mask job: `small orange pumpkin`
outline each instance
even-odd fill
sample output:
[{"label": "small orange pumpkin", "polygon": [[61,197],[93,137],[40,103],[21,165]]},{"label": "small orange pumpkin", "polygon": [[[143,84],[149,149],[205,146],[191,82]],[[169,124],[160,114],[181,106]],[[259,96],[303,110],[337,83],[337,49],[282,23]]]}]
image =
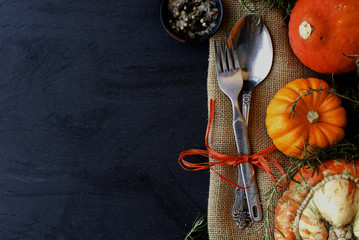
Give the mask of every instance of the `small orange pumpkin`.
[{"label": "small orange pumpkin", "polygon": [[323,161],[324,165],[320,165],[316,171],[307,166],[301,169],[294,178],[295,180],[290,183],[288,188],[283,194],[277,205],[275,213],[275,228],[274,236],[276,240],[314,239],[318,240],[335,239],[355,239],[352,237],[359,237],[359,212],[357,206],[359,199],[359,172],[355,170],[359,168],[359,159],[353,163],[346,163],[344,159],[331,160]]},{"label": "small orange pumpkin", "polygon": [[268,134],[277,148],[286,155],[301,156],[304,146],[315,145],[319,147],[324,148],[337,142],[343,139],[345,134],[344,129],[347,122],[345,109],[341,105],[341,99],[338,97],[326,91],[314,92],[310,94],[302,96],[297,102],[295,109],[296,114],[293,115],[290,111],[291,103],[295,102],[299,95],[305,89],[330,89],[329,85],[324,81],[316,78],[307,78],[309,79],[300,78],[291,82],[277,92],[269,104],[267,108],[266,125]]},{"label": "small orange pumpkin", "polygon": [[354,71],[357,67],[355,59],[343,55],[352,55],[359,54],[359,35],[358,24],[359,0],[298,0],[290,15],[289,27],[289,38],[292,49],[295,54],[303,64],[315,71],[320,73],[331,74],[333,73],[338,74]]}]

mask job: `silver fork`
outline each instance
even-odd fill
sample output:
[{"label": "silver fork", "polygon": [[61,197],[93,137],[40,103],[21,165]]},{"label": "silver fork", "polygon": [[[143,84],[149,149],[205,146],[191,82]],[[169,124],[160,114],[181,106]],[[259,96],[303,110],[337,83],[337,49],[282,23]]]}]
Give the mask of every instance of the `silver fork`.
[{"label": "silver fork", "polygon": [[[238,99],[239,93],[241,92],[243,85],[243,79],[236,51],[232,50],[229,50],[226,40],[224,40],[224,50],[220,40],[219,43],[219,48],[220,54],[218,54],[216,42],[214,41],[215,54],[217,73],[218,83],[220,88],[231,100],[233,111],[233,122],[234,134],[236,142],[237,150],[239,154],[249,154],[250,152],[246,128],[246,124],[239,108]],[[249,215],[253,221],[256,221],[257,214],[260,209],[259,197],[255,178],[253,178],[252,186],[244,190],[236,187],[235,194],[235,201],[232,210],[232,216],[236,224],[239,228],[243,228],[246,226]],[[243,163],[238,166],[238,185],[245,187],[251,186],[250,185],[252,174],[251,166],[247,163]],[[231,36],[232,45],[233,46],[233,40]]]}]

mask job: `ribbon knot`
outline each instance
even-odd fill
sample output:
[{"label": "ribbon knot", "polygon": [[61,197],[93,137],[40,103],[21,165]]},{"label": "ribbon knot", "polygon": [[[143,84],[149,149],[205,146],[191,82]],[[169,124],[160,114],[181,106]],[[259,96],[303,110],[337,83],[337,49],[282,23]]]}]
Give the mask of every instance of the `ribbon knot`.
[{"label": "ribbon knot", "polygon": [[[244,189],[251,187],[253,182],[254,176],[254,170],[253,165],[254,165],[263,170],[269,177],[275,183],[277,183],[277,176],[271,168],[270,164],[274,166],[284,175],[284,171],[280,164],[272,157],[263,155],[275,151],[277,148],[273,145],[259,152],[252,155],[241,155],[237,153],[235,156],[225,155],[215,151],[210,148],[208,142],[209,134],[211,126],[213,120],[215,100],[211,99],[210,102],[210,110],[208,122],[206,132],[205,138],[205,142],[206,150],[196,149],[192,149],[181,152],[178,161],[180,165],[184,170],[189,171],[197,171],[207,169],[214,171],[219,177],[231,184],[239,188]],[[213,167],[217,165],[228,166],[237,166],[243,163],[249,163],[252,170],[252,174],[250,186],[244,187],[241,186],[217,172]],[[199,155],[217,160],[218,161],[212,161],[196,163],[189,162],[183,159],[189,155]],[[280,187],[284,187],[285,182],[279,186]]]}]

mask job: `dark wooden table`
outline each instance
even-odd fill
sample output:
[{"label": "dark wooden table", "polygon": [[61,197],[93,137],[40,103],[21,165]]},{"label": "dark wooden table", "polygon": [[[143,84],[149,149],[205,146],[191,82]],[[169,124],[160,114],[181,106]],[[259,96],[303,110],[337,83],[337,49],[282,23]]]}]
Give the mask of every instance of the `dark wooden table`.
[{"label": "dark wooden table", "polygon": [[178,43],[167,34],[162,27],[159,16],[160,1],[133,0],[129,1],[107,0],[30,0],[26,1],[14,0],[0,3],[0,28],[1,32],[0,67],[0,239],[40,240],[45,239],[63,240],[92,239],[116,240],[123,239],[183,239],[197,215],[206,213],[208,193],[209,171],[190,173],[181,169],[177,162],[178,155],[183,150],[191,148],[203,148],[207,114],[206,80],[208,63],[208,42],[193,45]]}]

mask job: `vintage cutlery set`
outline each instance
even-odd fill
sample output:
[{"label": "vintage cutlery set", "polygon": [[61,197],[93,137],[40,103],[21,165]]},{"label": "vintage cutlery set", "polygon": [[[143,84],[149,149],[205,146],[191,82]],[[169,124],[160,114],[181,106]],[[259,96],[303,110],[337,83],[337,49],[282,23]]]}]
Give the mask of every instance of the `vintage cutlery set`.
[{"label": "vintage cutlery set", "polygon": [[[271,68],[273,60],[273,49],[271,39],[268,31],[266,27],[257,15],[248,15],[240,19],[231,32],[229,38],[217,43],[214,40],[216,67],[219,87],[231,100],[233,111],[233,126],[238,154],[250,155],[250,148],[247,133],[251,93],[255,86],[265,79]],[[244,228],[249,220],[256,222],[262,220],[262,211],[260,205],[260,201],[255,176],[251,186],[252,168],[249,163],[243,163],[238,166],[238,184],[245,189],[236,188],[235,193],[235,199],[232,211],[232,216],[236,224],[240,228]],[[238,98],[241,94],[242,100],[242,112],[240,111]]]}]

